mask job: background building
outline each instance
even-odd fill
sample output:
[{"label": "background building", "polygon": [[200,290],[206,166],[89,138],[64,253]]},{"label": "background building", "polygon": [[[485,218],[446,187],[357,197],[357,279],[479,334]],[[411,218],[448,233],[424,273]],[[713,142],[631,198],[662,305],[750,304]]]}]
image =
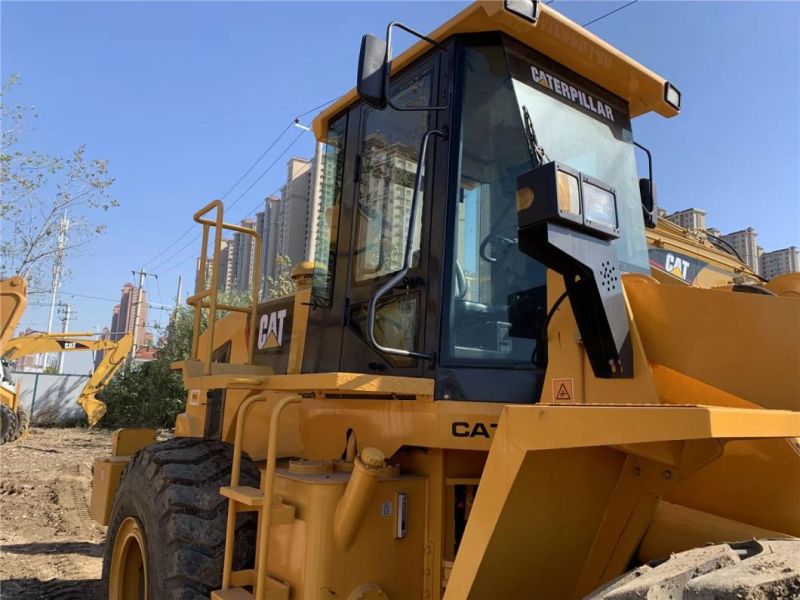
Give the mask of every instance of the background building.
[{"label": "background building", "polygon": [[765,278],[770,279],[782,274],[800,271],[800,261],[797,247],[791,245],[791,247],[770,252],[764,252],[760,257],[760,274]]},{"label": "background building", "polygon": [[689,208],[667,215],[666,219],[680,226],[690,230],[702,231],[706,229],[706,211],[695,208]]},{"label": "background building", "polygon": [[[281,190],[280,198],[271,197],[266,200],[264,278],[275,278],[285,274],[295,265],[305,260],[313,260],[317,240],[319,219],[319,199],[321,191],[320,176],[320,158],[316,155],[313,160],[298,158],[291,158],[287,164],[287,180]],[[287,263],[282,262],[278,257],[287,257]],[[265,289],[265,295],[270,292]]]},{"label": "background building", "polygon": [[[112,324],[109,338],[115,341],[119,339],[126,333],[134,333],[134,345],[145,345],[147,341],[146,327],[148,316],[148,306],[146,290],[139,290],[132,283],[127,283],[122,287],[120,304],[114,307],[112,314]],[[136,322],[136,331],[134,332],[134,322]]]},{"label": "background building", "polygon": [[[131,283],[126,283],[121,290],[120,304],[114,306],[112,312],[111,327],[103,329],[99,339],[117,341],[127,333],[134,333],[134,344],[140,347],[151,346],[153,342],[152,334],[147,332],[147,323],[149,308],[146,290],[139,290]],[[94,353],[93,361],[95,369],[103,359],[105,351],[98,351]],[[136,331],[134,332],[134,320],[136,324]]]},{"label": "background building", "polygon": [[759,274],[758,246],[757,241],[757,233],[753,228],[749,227],[745,229],[720,236],[724,240],[734,248],[744,263],[748,265],[753,272]]},{"label": "background building", "polygon": [[[250,235],[240,232],[235,232],[233,237],[232,252],[233,259],[232,266],[233,276],[232,289],[237,292],[244,293],[248,291],[252,284],[252,269],[255,253],[255,245],[254,238]],[[240,227],[253,230],[256,230],[256,220],[249,218],[241,220]]]}]

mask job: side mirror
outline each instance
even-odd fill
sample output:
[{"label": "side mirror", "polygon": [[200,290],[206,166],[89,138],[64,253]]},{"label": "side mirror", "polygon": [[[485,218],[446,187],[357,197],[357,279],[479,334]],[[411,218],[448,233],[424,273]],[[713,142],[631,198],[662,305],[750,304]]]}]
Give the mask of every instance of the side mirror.
[{"label": "side mirror", "polygon": [[357,83],[356,87],[358,95],[365,103],[374,108],[381,110],[387,106],[386,71],[388,67],[387,56],[387,43],[371,34],[365,34],[362,38],[358,67]]},{"label": "side mirror", "polygon": [[657,195],[655,183],[649,178],[639,178],[639,186],[645,225],[649,228],[655,228],[657,223],[658,215]]}]

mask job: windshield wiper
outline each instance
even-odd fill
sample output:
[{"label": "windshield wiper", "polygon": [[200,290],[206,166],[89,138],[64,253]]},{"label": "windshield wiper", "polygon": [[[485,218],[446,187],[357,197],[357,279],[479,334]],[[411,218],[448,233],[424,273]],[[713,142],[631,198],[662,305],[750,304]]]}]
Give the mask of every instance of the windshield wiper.
[{"label": "windshield wiper", "polygon": [[532,121],[529,113],[527,107],[523,105],[522,109],[524,120],[524,128],[529,151],[535,168],[536,168],[551,161],[543,147],[539,144]]}]

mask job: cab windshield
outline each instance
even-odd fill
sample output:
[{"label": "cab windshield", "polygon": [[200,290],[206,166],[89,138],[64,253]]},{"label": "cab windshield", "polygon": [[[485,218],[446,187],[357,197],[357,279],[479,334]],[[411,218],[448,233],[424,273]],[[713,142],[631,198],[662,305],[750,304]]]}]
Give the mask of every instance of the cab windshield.
[{"label": "cab windshield", "polygon": [[617,194],[620,239],[613,241],[623,270],[649,272],[630,121],[626,103],[528,49],[509,42],[504,45],[476,46],[464,48],[459,186],[453,225],[452,292],[444,328],[445,363],[532,368],[546,313],[546,268],[520,251],[517,245],[516,178],[543,162],[558,161],[612,186]]}]

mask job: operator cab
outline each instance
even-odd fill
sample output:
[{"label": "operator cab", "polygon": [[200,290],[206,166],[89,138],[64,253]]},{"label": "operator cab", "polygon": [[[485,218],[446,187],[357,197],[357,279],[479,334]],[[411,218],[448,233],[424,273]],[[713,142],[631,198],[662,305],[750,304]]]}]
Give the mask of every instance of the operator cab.
[{"label": "operator cab", "polygon": [[[651,107],[641,86],[633,110],[630,101],[591,80],[618,78],[617,92],[632,83],[585,62],[581,53],[619,63],[621,55],[582,29],[579,36],[595,45],[571,50],[567,39],[557,50],[584,70],[603,74],[589,79],[534,48],[549,47],[578,26],[536,3],[528,3],[534,22],[496,3],[478,3],[427,37],[399,25],[423,40],[395,61],[391,61],[391,24],[385,45],[366,35],[359,68],[359,99],[350,92],[314,122],[317,135],[324,143],[321,221],[303,366],[303,372],[344,371],[434,378],[436,399],[537,402],[546,366],[546,324],[548,317],[547,270],[563,263],[525,237],[552,235],[538,227],[522,228],[518,191],[519,177],[551,165],[555,201],[576,213],[562,219],[569,244],[599,258],[617,281],[622,271],[650,273],[630,117],[648,110],[677,113],[664,99],[664,80]],[[576,309],[580,294],[569,290],[569,280],[590,281],[594,267],[583,256],[574,274],[564,275],[577,320],[581,312],[610,314],[604,351],[615,345],[622,366],[627,327],[619,284],[590,298],[586,307]],[[627,76],[643,68],[624,56]],[[386,52],[384,70],[374,57]],[[495,394],[501,377],[504,396]],[[613,376],[630,376],[612,367]]]}]

